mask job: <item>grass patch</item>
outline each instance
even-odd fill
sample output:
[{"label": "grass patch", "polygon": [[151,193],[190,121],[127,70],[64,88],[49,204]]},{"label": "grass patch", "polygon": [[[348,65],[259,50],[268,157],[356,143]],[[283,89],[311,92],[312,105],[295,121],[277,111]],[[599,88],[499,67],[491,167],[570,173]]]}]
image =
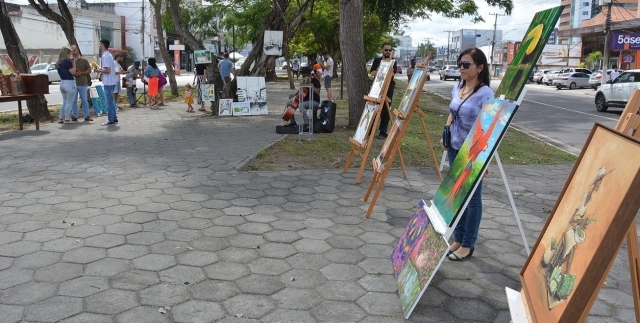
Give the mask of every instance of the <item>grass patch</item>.
[{"label": "grass patch", "polygon": [[[348,129],[344,125],[348,124],[348,103],[339,102],[336,118],[336,128],[332,134],[314,134],[314,140],[310,142],[306,141],[298,142],[298,135],[288,135],[283,140],[260,152],[255,159],[249,162],[246,167],[247,170],[291,170],[314,169],[340,169],[344,167],[352,146],[348,139],[354,134],[355,129]],[[510,129],[506,134],[500,146],[499,151],[503,164],[518,164],[522,165],[544,163],[557,163],[576,162],[576,157],[539,140],[514,129]],[[400,147],[406,167],[433,167],[434,163],[422,125],[419,115],[414,112]],[[442,128],[449,110],[449,101],[437,95],[423,91],[418,104],[426,114],[425,119],[430,139],[439,161],[443,151],[439,144]],[[371,160],[379,153],[384,141],[375,139],[366,162],[366,168],[371,170],[372,166]],[[393,103],[393,109],[399,104],[407,86],[406,82],[397,82]],[[354,157],[349,169],[357,169],[362,161],[359,157]],[[396,155],[393,167],[400,167],[399,159]]]}]

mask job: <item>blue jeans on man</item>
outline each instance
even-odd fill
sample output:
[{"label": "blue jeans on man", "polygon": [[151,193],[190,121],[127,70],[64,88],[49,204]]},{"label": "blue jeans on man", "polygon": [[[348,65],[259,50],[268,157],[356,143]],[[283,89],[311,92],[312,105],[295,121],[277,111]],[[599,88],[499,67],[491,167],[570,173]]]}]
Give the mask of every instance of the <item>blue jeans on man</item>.
[{"label": "blue jeans on man", "polygon": [[[482,216],[482,199],[481,195],[482,187],[482,180],[480,180],[473,195],[470,200],[466,208],[462,214],[454,230],[454,242],[460,242],[463,247],[473,247],[477,239],[480,224]],[[452,148],[448,148],[448,154],[449,164],[452,165],[459,151]]]},{"label": "blue jeans on man", "polygon": [[75,100],[73,100],[72,107],[72,116],[76,118],[78,118],[78,105],[77,100],[79,95],[81,102],[82,109],[83,113],[83,118],[88,118],[89,116],[89,111],[88,96],[87,89],[88,91],[88,86],[77,86],[77,94]]},{"label": "blue jeans on man", "polygon": [[113,95],[115,89],[115,85],[104,85],[105,99],[105,103],[107,108],[107,112],[108,122],[111,123],[117,122],[116,109],[116,104]]},{"label": "blue jeans on man", "polygon": [[128,86],[126,89],[128,100],[131,107],[135,107],[137,105],[137,101],[135,95],[135,90],[136,88],[132,86]]}]

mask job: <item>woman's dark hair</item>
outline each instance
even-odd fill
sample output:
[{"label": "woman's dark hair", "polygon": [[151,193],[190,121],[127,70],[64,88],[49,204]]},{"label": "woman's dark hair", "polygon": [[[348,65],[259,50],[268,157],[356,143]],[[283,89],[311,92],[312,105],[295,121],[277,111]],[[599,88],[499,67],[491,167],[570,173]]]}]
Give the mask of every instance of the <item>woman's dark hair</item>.
[{"label": "woman's dark hair", "polygon": [[148,65],[152,66],[155,70],[156,69],[158,68],[156,63],[156,59],[154,57],[150,57],[149,59],[148,57]]},{"label": "woman's dark hair", "polygon": [[[476,92],[481,86],[485,85],[490,86],[490,73],[489,68],[485,54],[478,48],[472,47],[473,48],[468,48],[459,54],[457,61],[458,62],[461,60],[462,56],[469,54],[473,60],[477,67],[482,66],[482,71],[480,72],[478,77],[480,82],[476,87],[473,92]],[[460,84],[460,88],[464,87],[467,82],[461,79]]]}]

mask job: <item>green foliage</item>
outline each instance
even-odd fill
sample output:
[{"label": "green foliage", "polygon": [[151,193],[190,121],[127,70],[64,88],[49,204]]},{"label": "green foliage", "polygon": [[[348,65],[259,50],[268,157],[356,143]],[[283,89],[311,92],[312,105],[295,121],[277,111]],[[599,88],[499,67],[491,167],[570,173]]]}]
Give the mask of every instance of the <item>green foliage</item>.
[{"label": "green foliage", "polygon": [[[201,6],[190,2],[186,4],[182,2],[180,7],[182,20],[196,39],[202,39],[217,35],[219,31],[218,25],[218,21],[222,19],[226,10],[226,6],[210,5],[212,6]],[[168,10],[163,13],[162,20],[162,26],[167,33],[176,33],[172,18],[170,13]]]},{"label": "green foliage", "polygon": [[[240,48],[246,43],[254,43],[261,32],[263,23],[273,8],[270,0],[249,0],[245,2],[240,1],[229,3],[218,1],[211,1],[212,6],[217,6],[224,7],[224,17],[221,22],[222,27],[228,31],[224,37],[227,43],[232,44],[236,48]],[[235,43],[231,32],[235,28]]]},{"label": "green foliage", "polygon": [[600,51],[597,51],[589,53],[585,59],[585,63],[591,68],[594,68],[601,59],[602,61],[603,55],[604,54]]}]

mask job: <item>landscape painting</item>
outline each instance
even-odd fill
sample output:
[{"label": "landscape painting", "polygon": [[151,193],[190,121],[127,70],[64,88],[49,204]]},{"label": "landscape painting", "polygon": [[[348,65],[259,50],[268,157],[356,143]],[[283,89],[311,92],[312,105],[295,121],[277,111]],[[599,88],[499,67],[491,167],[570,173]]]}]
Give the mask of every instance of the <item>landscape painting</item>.
[{"label": "landscape painting", "polygon": [[376,114],[380,106],[379,104],[374,104],[371,102],[366,102],[365,107],[362,114],[355,133],[353,137],[356,141],[362,145],[365,145],[367,139],[366,137],[372,127],[375,120]]},{"label": "landscape painting", "polygon": [[194,53],[194,60],[196,64],[202,64],[211,63],[212,59],[211,57],[212,55],[211,51],[207,50],[195,50]]},{"label": "landscape painting", "polygon": [[523,39],[519,48],[507,70],[498,88],[495,93],[496,98],[504,94],[506,99],[513,100],[517,100],[524,86],[531,71],[537,62],[545,46],[550,35],[555,28],[557,22],[565,6],[559,6],[547,10],[541,11],[536,13]]},{"label": "landscape painting", "polygon": [[201,84],[200,87],[202,95],[202,100],[205,101],[215,101],[215,88],[214,84]]},{"label": "landscape painting", "polygon": [[250,103],[248,102],[233,102],[233,113],[232,111],[233,116],[239,116],[250,115]]},{"label": "landscape painting", "polygon": [[405,318],[409,317],[412,311],[427,287],[447,253],[449,247],[444,237],[435,231],[425,210],[425,203],[422,199],[418,205],[397,245],[391,255],[391,259]]},{"label": "landscape painting", "polygon": [[[392,68],[395,63],[395,60],[382,60],[377,70],[377,72],[370,90],[368,96],[372,97],[377,99],[379,103],[382,103],[383,98],[381,97],[386,96],[386,90],[388,89],[389,83],[393,74]],[[388,74],[391,69],[392,73]]]},{"label": "landscape painting", "polygon": [[263,49],[265,55],[282,56],[283,40],[283,31],[279,30],[266,30],[264,34],[264,38]]},{"label": "landscape painting", "polygon": [[451,164],[448,172],[438,189],[434,198],[434,202],[444,221],[450,228],[461,212],[466,200],[470,198],[476,184],[482,177],[486,168],[509,125],[518,107],[513,102],[494,98],[486,101],[468,135],[463,143],[455,160]]},{"label": "landscape painting", "polygon": [[628,230],[640,207],[638,196],[640,189],[640,141],[596,123],[587,142],[567,181],[561,194],[520,274],[523,287],[522,293],[535,322],[582,322],[587,316],[606,277],[609,266],[615,259]]},{"label": "landscape painting", "polygon": [[398,108],[403,118],[407,116],[411,107],[415,104],[421,93],[428,74],[428,72],[426,72],[424,67],[419,67],[415,69],[415,70],[411,80],[410,80],[407,88]]}]

